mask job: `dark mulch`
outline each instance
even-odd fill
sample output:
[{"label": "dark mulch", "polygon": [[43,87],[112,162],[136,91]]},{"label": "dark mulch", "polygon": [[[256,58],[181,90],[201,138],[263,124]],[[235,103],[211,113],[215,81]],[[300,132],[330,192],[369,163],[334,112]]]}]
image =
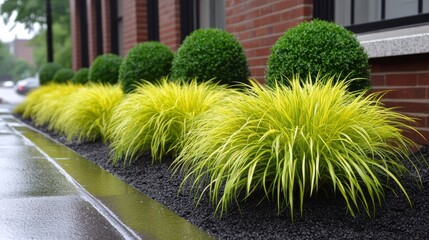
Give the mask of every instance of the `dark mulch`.
[{"label": "dark mulch", "polygon": [[[328,197],[323,194],[307,200],[305,204],[303,216],[299,215],[299,209],[292,222],[288,211],[278,214],[275,204],[264,201],[260,202],[258,198],[249,199],[245,202],[240,203],[240,210],[234,204],[222,218],[213,214],[214,209],[204,197],[196,208],[192,195],[187,190],[177,193],[182,177],[178,174],[172,176],[172,170],[168,168],[172,159],[153,164],[149,155],[144,155],[131,164],[124,168],[122,164],[112,166],[109,162],[109,148],[101,142],[67,143],[63,137],[39,127],[38,129],[46,133],[56,140],[66,145],[88,159],[127,182],[146,195],[156,200],[218,239],[429,239],[429,172],[426,166],[419,166],[422,180],[422,187],[418,187],[413,176],[407,175],[402,177],[402,181],[413,203],[412,208],[402,193],[395,186],[391,186],[397,192],[398,196],[391,190],[386,190],[385,201],[376,210],[375,217],[368,217],[364,211],[353,217],[347,213],[345,204],[341,197]],[[427,148],[423,148],[423,158],[429,159]],[[31,125],[31,121],[26,122]]]}]

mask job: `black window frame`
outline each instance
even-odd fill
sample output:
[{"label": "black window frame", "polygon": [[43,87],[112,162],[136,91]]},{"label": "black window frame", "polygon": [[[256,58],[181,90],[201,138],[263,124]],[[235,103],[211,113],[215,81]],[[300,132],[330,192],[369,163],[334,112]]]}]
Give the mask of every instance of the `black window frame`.
[{"label": "black window frame", "polygon": [[[344,27],[356,33],[360,33],[377,31],[394,28],[405,27],[415,25],[429,24],[429,13],[422,13],[423,9],[423,0],[419,0],[418,5],[418,14],[416,15],[409,16],[391,19],[385,19],[385,6],[386,0],[382,0],[382,20],[366,23],[349,25]],[[313,18],[335,22],[335,0],[314,0],[313,11]],[[350,0],[352,1],[351,14],[351,21],[353,24],[354,14],[354,8],[353,4],[354,0]]]}]

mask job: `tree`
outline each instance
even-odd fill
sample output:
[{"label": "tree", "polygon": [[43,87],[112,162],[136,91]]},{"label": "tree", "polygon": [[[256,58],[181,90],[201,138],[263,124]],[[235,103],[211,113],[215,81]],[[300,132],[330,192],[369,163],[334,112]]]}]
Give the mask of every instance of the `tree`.
[{"label": "tree", "polygon": [[1,42],[0,43],[0,80],[8,80],[12,79],[12,74],[11,69],[13,69],[14,63],[13,58],[10,53],[7,45]]},{"label": "tree", "polygon": [[[36,66],[38,69],[44,62],[45,64],[47,58],[46,37],[46,14],[45,1],[35,0],[5,0],[3,4],[0,7],[0,13],[4,22],[14,21],[24,24],[26,29],[30,30],[34,30],[35,24],[39,24],[43,27],[36,36],[32,39],[30,44],[33,46],[34,50],[33,56],[35,60]],[[71,67],[71,50],[70,27],[69,1],[61,0],[51,0],[51,7],[53,27],[53,31],[54,61],[66,67]],[[14,12],[17,12],[17,17],[13,19]]]},{"label": "tree", "polygon": [[7,45],[1,42],[0,43],[0,80],[19,80],[35,74],[35,70],[28,62],[21,60],[16,60],[10,53]]},{"label": "tree", "polygon": [[13,69],[12,71],[13,79],[18,80],[22,79],[27,78],[34,75],[35,71],[33,67],[26,61],[20,60],[15,60]]},{"label": "tree", "polygon": [[[16,22],[24,24],[26,29],[33,30],[36,23],[40,24],[42,27],[46,22],[45,1],[35,0],[5,0],[1,7],[0,12],[4,22],[7,23],[14,20]],[[69,1],[61,0],[51,0],[52,17],[54,22],[62,24],[63,26],[68,25],[70,20],[69,9]],[[14,12],[17,12],[17,15],[15,19],[12,19]]]}]

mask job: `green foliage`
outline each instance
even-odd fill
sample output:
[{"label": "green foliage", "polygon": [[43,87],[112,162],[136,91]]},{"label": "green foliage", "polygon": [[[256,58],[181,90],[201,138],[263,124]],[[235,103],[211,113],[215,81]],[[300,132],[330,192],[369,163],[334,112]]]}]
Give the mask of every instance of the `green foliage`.
[{"label": "green foliage", "polygon": [[[66,68],[72,68],[71,60],[72,62],[71,50],[70,27],[54,23],[53,26],[53,36],[54,40],[53,44],[54,52],[54,61],[59,64]],[[46,40],[46,29],[41,29],[30,41],[29,45],[33,48],[33,58],[37,67],[39,67],[45,63],[47,59]]]},{"label": "green foliage", "polygon": [[[18,1],[14,0],[5,0],[0,7],[0,12],[4,22],[7,23],[11,21],[24,24],[25,28],[28,30],[33,30],[36,23],[42,25],[46,24],[45,1],[33,0]],[[54,22],[58,22],[65,25],[70,23],[69,2],[62,0],[51,0],[51,8],[52,18]]]},{"label": "green foliage", "polygon": [[249,72],[245,55],[241,46],[233,35],[219,29],[198,29],[186,38],[174,57],[171,75],[173,79],[177,79],[192,80],[196,78],[199,82],[209,80],[215,78],[215,81],[224,84],[233,84],[236,82],[248,83]]},{"label": "green foliage", "polygon": [[117,85],[87,84],[71,95],[69,99],[64,105],[63,110],[56,124],[58,130],[66,135],[68,140],[70,141],[76,138],[79,141],[87,140],[92,141],[100,138],[104,141],[106,141],[106,133],[114,107],[119,104],[123,97],[123,93],[121,87]]},{"label": "green foliage", "polygon": [[113,114],[109,131],[109,138],[111,142],[111,146],[115,153],[113,157],[114,164],[123,157],[125,158],[124,164],[128,161],[132,161],[137,155],[145,151],[150,151],[154,160],[161,160],[164,155],[168,153],[176,153],[179,147],[177,144],[183,140],[182,138],[187,131],[190,123],[200,114],[220,102],[225,97],[231,94],[232,90],[226,90],[226,87],[208,82],[198,84],[194,81],[188,83],[176,82],[170,82],[165,79],[158,83],[146,82],[140,86],[132,93],[127,96],[115,110]]},{"label": "green foliage", "polygon": [[13,69],[12,71],[13,75],[13,79],[18,80],[24,79],[34,75],[35,74],[35,70],[27,61],[19,60],[15,60]]},{"label": "green foliage", "polygon": [[63,69],[58,70],[55,74],[53,78],[53,81],[56,83],[64,83],[69,82],[73,79],[74,75],[74,71],[70,69],[66,68],[61,68]]},{"label": "green foliage", "polygon": [[121,64],[119,72],[119,80],[126,94],[134,90],[143,80],[152,82],[157,81],[163,77],[169,75],[174,53],[166,46],[157,42],[146,42],[137,45],[131,49]]},{"label": "green foliage", "polygon": [[87,68],[80,68],[75,74],[72,80],[73,83],[76,84],[86,84],[88,81],[89,69]]},{"label": "green foliage", "polygon": [[9,49],[7,45],[0,42],[0,80],[20,80],[31,76],[35,74],[35,69],[31,66],[25,61],[16,59],[15,57],[10,54]]},{"label": "green foliage", "polygon": [[279,211],[288,206],[293,216],[294,206],[299,205],[302,211],[305,198],[316,194],[321,190],[328,192],[339,192],[344,199],[351,214],[362,206],[368,214],[373,206],[382,201],[387,178],[397,184],[409,201],[406,191],[397,177],[406,170],[403,164],[404,159],[410,160],[408,154],[409,146],[414,144],[402,134],[404,130],[416,131],[406,124],[414,121],[410,118],[384,107],[380,101],[381,95],[346,91],[347,85],[341,81],[334,85],[334,78],[310,80],[305,81],[295,78],[290,81],[290,86],[277,85],[273,88],[265,88],[255,84],[247,93],[235,98],[230,98],[229,103],[215,106],[195,120],[184,140],[183,150],[173,164],[176,170],[183,169],[185,176],[184,182],[191,181],[194,189],[203,189],[195,194],[208,192],[212,202],[217,204],[216,211],[221,209],[223,213],[231,202],[243,200],[255,192],[265,192],[265,197],[277,203]]},{"label": "green foliage", "polygon": [[39,73],[40,85],[44,85],[52,81],[56,72],[61,69],[62,69],[62,66],[56,63],[45,63],[40,69]]},{"label": "green foliage", "polygon": [[[71,30],[70,23],[70,5],[68,1],[60,0],[51,0],[52,27],[54,55],[54,61],[66,68],[71,68],[71,39],[70,34]],[[31,0],[20,1],[12,0],[5,0],[3,4],[0,7],[0,13],[5,23],[10,24],[22,23],[27,30],[34,30],[35,24],[45,25],[46,23],[45,1]],[[47,58],[46,43],[46,27],[45,29],[41,29],[31,41],[30,44],[33,48],[33,57],[37,70],[45,63]]]},{"label": "green foliage", "polygon": [[314,21],[301,23],[295,27],[290,29],[281,37],[278,40],[272,48],[268,63],[266,75],[267,85],[273,86],[278,82],[282,84],[289,84],[289,79],[293,78],[294,74],[299,74],[303,80],[309,75],[315,78],[319,74],[322,76],[335,76],[339,79],[357,79],[350,83],[349,90],[353,91],[366,89],[370,87],[369,78],[369,73],[370,69],[368,61],[368,56],[352,32],[337,24],[319,20],[312,20]]},{"label": "green foliage", "polygon": [[89,72],[89,81],[99,83],[105,83],[116,84],[118,81],[119,70],[122,60],[120,56],[113,54],[107,53],[109,54],[104,54],[97,57],[95,59],[91,65]]}]

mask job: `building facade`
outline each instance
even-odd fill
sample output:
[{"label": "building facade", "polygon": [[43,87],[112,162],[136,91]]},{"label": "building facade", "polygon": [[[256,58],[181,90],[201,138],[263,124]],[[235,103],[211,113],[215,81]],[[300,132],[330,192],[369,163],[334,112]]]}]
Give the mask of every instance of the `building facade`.
[{"label": "building facade", "polygon": [[18,60],[22,60],[27,62],[31,65],[34,66],[33,51],[33,47],[29,45],[29,40],[23,39],[14,39],[10,44],[10,50],[12,55]]},{"label": "building facade", "polygon": [[412,133],[408,134],[418,143],[427,144],[429,137],[429,43],[429,0],[267,0],[70,0],[73,50],[73,69],[88,67],[97,55],[110,52],[125,56],[129,49],[138,43],[151,40],[158,41],[168,46],[174,51],[179,47],[184,38],[197,28],[213,27],[222,28],[234,35],[242,45],[247,57],[252,76],[263,83],[266,65],[271,48],[280,36],[291,27],[301,22],[317,18],[336,22],[354,31],[369,55],[372,68],[371,81],[374,90],[392,90],[382,99],[387,107],[399,107],[396,110],[418,119],[417,129],[425,136],[427,140]]}]

